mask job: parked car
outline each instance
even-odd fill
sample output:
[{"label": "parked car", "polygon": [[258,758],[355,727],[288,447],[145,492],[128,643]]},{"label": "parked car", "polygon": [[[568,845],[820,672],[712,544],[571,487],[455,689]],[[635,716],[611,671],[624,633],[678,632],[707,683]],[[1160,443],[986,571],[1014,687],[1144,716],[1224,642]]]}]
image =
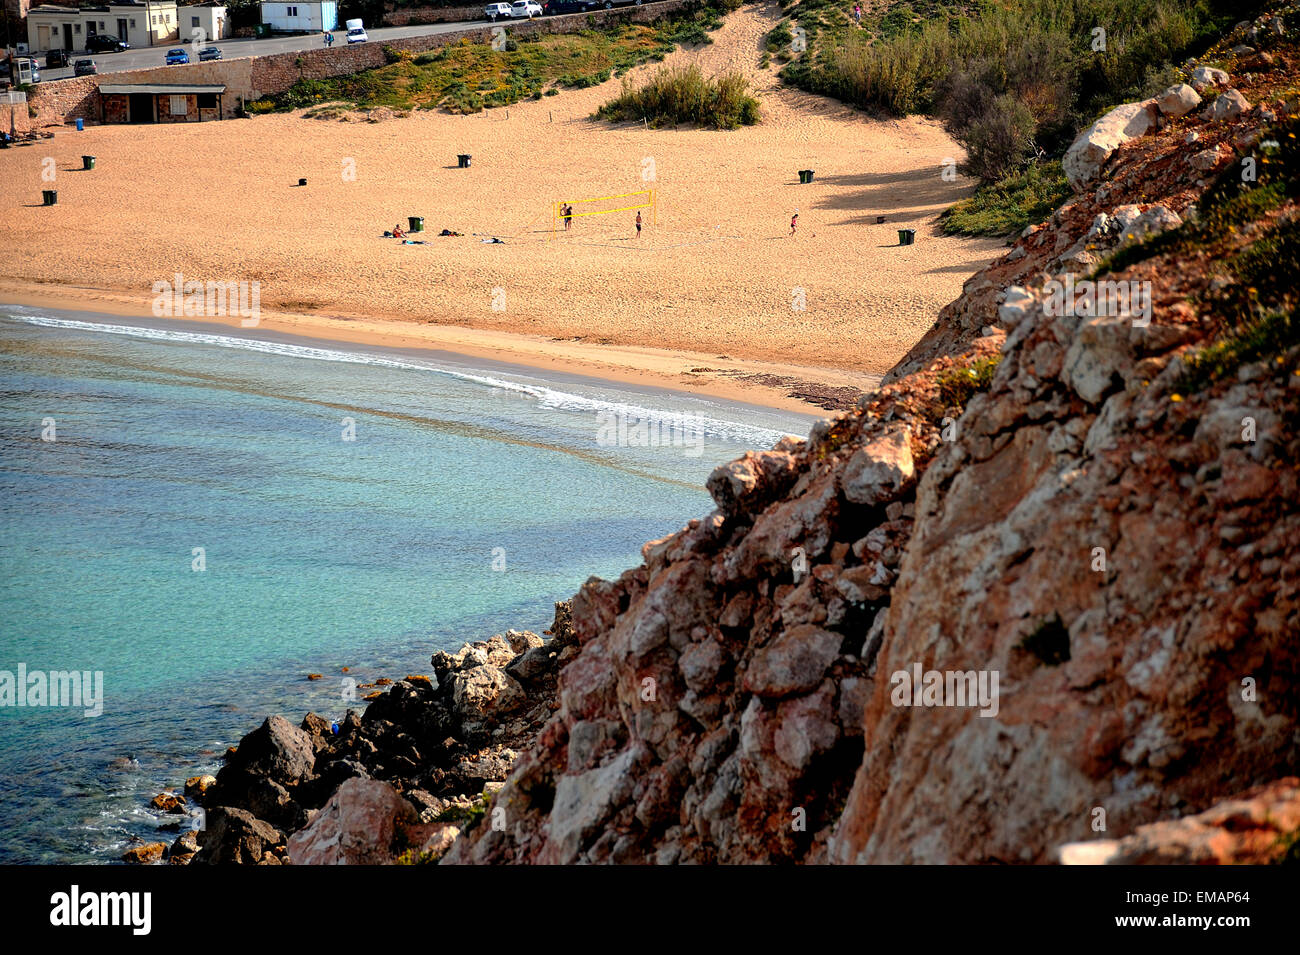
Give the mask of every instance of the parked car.
[{"label": "parked car", "polygon": [[187,64],[190,62],[188,54],[186,50],[182,48],[174,48],[167,51],[166,58],[166,65]]},{"label": "parked car", "polygon": [[199,50],[199,61],[222,60],[222,52],[219,48],[213,47],[207,47]]},{"label": "parked car", "polygon": [[62,67],[68,65],[68,56],[66,51],[59,49],[54,49],[47,52],[45,66],[50,69]]},{"label": "parked car", "polygon": [[485,9],[485,18],[494,22],[499,18],[511,18],[511,3],[489,3]]},{"label": "parked car", "polygon": [[96,63],[91,59],[78,59],[74,65],[74,76],[78,76],[96,75],[98,72]]},{"label": "parked car", "polygon": [[348,44],[368,41],[368,37],[361,19],[351,19],[346,21],[347,34],[346,39]]},{"label": "parked car", "polygon": [[554,15],[585,12],[599,8],[601,4],[596,0],[549,0],[543,6],[543,12],[547,15]]},{"label": "parked car", "polygon": [[534,0],[516,0],[511,6],[511,18],[526,18],[530,19],[535,16],[542,16],[542,9],[539,3]]},{"label": "parked car", "polygon": [[88,37],[86,53],[113,53],[130,49],[130,44],[106,33]]}]

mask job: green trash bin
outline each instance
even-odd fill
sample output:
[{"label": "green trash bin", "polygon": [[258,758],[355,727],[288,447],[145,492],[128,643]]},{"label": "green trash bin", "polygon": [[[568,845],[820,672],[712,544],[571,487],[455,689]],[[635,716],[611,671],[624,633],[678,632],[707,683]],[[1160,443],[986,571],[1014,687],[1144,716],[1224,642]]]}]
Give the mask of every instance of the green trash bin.
[{"label": "green trash bin", "polygon": [[915,235],[915,229],[900,229],[898,232],[900,245],[910,245],[914,243]]},{"label": "green trash bin", "polygon": [[92,155],[83,155],[82,157],[84,170],[93,170],[95,167],[96,157]]},{"label": "green trash bin", "polygon": [[409,232],[424,232],[424,217],[416,216],[408,217]]},{"label": "green trash bin", "polygon": [[57,190],[43,190],[43,205],[50,206],[57,204]]}]

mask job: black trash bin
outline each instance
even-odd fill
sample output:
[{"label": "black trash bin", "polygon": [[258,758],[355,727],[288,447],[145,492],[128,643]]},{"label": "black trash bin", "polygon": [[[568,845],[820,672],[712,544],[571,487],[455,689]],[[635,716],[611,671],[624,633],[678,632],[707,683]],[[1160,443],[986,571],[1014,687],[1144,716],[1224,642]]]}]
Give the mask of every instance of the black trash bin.
[{"label": "black trash bin", "polygon": [[300,178],[298,181],[298,186],[302,187],[308,185],[308,180],[305,178]]},{"label": "black trash bin", "polygon": [[814,170],[810,169],[804,171],[806,174],[806,183],[812,183],[814,180]]},{"label": "black trash bin", "polygon": [[82,155],[83,163],[83,170],[93,170],[95,167],[96,157],[92,155]]},{"label": "black trash bin", "polygon": [[468,154],[458,154],[458,168],[467,168],[471,166],[472,155]]},{"label": "black trash bin", "polygon": [[877,215],[876,220],[877,224],[881,224],[885,223],[886,219],[885,215]]},{"label": "black trash bin", "polygon": [[409,232],[424,232],[424,217],[415,216],[408,217]]},{"label": "black trash bin", "polygon": [[900,245],[910,245],[914,243],[915,235],[915,229],[900,229],[898,232]]},{"label": "black trash bin", "polygon": [[47,206],[51,206],[57,203],[57,190],[43,190],[43,204]]}]

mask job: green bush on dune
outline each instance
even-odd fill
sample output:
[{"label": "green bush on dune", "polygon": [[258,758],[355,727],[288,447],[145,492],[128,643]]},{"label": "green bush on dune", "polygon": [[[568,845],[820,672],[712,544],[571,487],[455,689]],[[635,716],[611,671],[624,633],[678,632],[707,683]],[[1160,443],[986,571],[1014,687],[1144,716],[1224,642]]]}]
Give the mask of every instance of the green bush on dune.
[{"label": "green bush on dune", "polygon": [[727,73],[714,78],[706,77],[696,65],[676,68],[661,68],[643,86],[635,87],[625,79],[621,95],[597,110],[597,118],[618,121],[635,121],[644,119],[652,125],[691,123],[718,129],[730,129],[757,123],[759,118],[758,102],[749,92],[748,80],[740,73]]},{"label": "green bush on dune", "polygon": [[[939,116],[968,154],[962,171],[994,187],[946,219],[945,228],[963,234],[1005,234],[1024,227],[1026,214],[1054,192],[1055,171],[1029,176],[1030,169],[1064,153],[1076,132],[1111,105],[1151,95],[1176,81],[1175,63],[1198,51],[1227,27],[1250,14],[1259,2],[1230,3],[1225,0],[1006,0],[997,4],[978,0],[901,0],[865,15],[860,28],[851,21],[852,0],[782,0],[787,22],[802,27],[807,49],[789,51],[794,58],[780,73],[785,82],[868,109],[895,115],[919,113]],[[768,34],[784,43],[789,29]]]},{"label": "green bush on dune", "polygon": [[1041,221],[1061,204],[1072,193],[1059,161],[1051,161],[1032,165],[997,182],[981,185],[971,197],[953,205],[941,215],[941,224],[944,234],[970,236],[999,236],[1019,233],[1027,226]]}]

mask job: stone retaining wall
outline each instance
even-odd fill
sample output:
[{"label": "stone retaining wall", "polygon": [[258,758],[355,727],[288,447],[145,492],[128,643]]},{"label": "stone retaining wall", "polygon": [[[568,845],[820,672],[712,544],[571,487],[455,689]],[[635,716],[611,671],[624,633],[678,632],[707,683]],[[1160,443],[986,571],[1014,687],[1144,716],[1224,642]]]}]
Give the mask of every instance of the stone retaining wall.
[{"label": "stone retaining wall", "polygon": [[[29,103],[38,113],[27,128],[63,124],[82,117],[88,124],[100,122],[97,90],[100,84],[162,83],[177,84],[225,84],[228,88],[223,100],[224,116],[233,117],[243,102],[284,91],[300,79],[328,79],[386,65],[385,46],[419,54],[467,39],[473,42],[490,42],[494,27],[485,21],[482,27],[392,40],[386,43],[374,42],[188,64],[57,80],[39,84],[29,93]],[[645,6],[596,11],[583,17],[543,18],[510,24],[511,36],[575,32],[613,22],[650,22],[688,5],[691,0],[667,0]]]},{"label": "stone retaining wall", "polygon": [[467,21],[484,18],[484,10],[489,0],[472,6],[440,7],[425,6],[404,8],[385,12],[382,23],[386,26],[406,26],[412,23],[435,23]]}]

